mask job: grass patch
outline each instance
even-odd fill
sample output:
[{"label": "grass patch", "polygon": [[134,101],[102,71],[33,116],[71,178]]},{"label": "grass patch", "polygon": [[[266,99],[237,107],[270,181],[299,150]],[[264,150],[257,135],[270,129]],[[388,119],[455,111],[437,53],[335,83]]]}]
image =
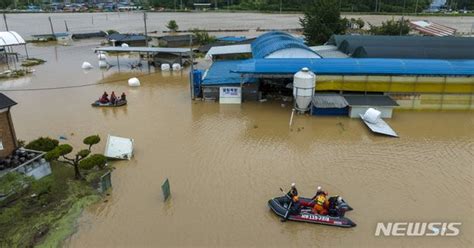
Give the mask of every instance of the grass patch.
[{"label": "grass patch", "polygon": [[[58,247],[63,240],[73,233],[75,221],[85,207],[95,202],[100,199],[100,195],[91,185],[90,181],[80,181],[74,180],[74,171],[72,167],[58,162],[51,162],[52,174],[37,181],[31,181],[30,185],[20,198],[16,199],[0,209],[0,247],[31,247],[35,246],[44,247]],[[105,173],[106,169],[95,173],[96,174]]]}]

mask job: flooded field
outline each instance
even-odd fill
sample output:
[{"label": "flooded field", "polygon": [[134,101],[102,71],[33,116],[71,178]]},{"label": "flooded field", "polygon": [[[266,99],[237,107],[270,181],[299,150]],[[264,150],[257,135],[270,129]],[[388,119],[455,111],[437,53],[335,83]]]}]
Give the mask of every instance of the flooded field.
[{"label": "flooded field", "polygon": [[[143,23],[143,13],[127,12],[129,13],[84,13],[80,14],[66,13],[7,14],[7,19],[10,30],[14,30],[24,36],[29,36],[33,34],[43,34],[51,32],[48,16],[51,16],[55,32],[65,32],[65,20],[71,32],[75,33],[114,29],[120,32],[144,32]],[[197,28],[204,28],[213,30],[218,29],[250,29],[250,35],[255,35],[256,29],[289,29],[300,28],[299,19],[303,15],[299,14],[273,14],[251,13],[176,13],[168,12],[156,13],[148,13],[148,31],[152,32],[156,31],[160,33],[168,30],[165,25],[172,19],[176,20],[181,30]],[[427,20],[451,27],[455,28],[462,33],[471,33],[474,20],[474,16],[458,17],[444,17],[408,16],[407,19],[414,20]],[[394,18],[399,18],[399,16],[385,15],[347,15],[346,18],[361,18],[368,23],[375,25],[380,25],[382,21],[388,20]]]},{"label": "flooded field", "polygon": [[[401,247],[467,247],[472,246],[473,214],[474,112],[396,112],[388,122],[401,136],[397,139],[375,136],[358,120],[340,117],[320,117],[296,116],[293,128],[287,127],[291,108],[277,103],[245,103],[240,106],[223,106],[215,103],[190,100],[187,72],[157,73],[131,72],[124,63],[125,73],[117,73],[116,69],[83,71],[80,67],[84,60],[96,65],[97,59],[92,50],[99,40],[74,42],[72,46],[28,46],[31,56],[46,59],[46,64],[35,67],[36,72],[29,77],[0,82],[0,90],[19,103],[12,112],[18,138],[27,140],[46,135],[53,137],[65,136],[77,147],[85,135],[98,134],[104,139],[109,134],[135,138],[135,157],[130,161],[116,162],[112,178],[113,189],[106,200],[87,209],[79,220],[77,232],[64,243],[66,247],[272,247]],[[301,195],[313,195],[317,185],[321,185],[331,194],[342,194],[355,210],[346,215],[359,225],[348,229],[290,222],[282,223],[267,207],[267,200],[280,194],[279,187],[287,188],[291,182],[296,182]],[[456,237],[374,237],[376,222],[462,222],[461,233]],[[89,106],[104,90],[127,93],[129,105],[123,108],[97,109]],[[166,177],[171,181],[172,198],[164,204],[160,186]],[[127,79],[139,73],[142,87],[132,88],[127,86]],[[124,24],[123,30],[136,28],[135,24]],[[12,29],[25,25],[11,21]],[[41,90],[48,88],[78,86],[73,88]],[[190,24],[176,18],[183,28]],[[105,141],[95,151],[103,151]],[[35,19],[43,15],[30,15]],[[28,15],[17,15],[21,19]]]}]

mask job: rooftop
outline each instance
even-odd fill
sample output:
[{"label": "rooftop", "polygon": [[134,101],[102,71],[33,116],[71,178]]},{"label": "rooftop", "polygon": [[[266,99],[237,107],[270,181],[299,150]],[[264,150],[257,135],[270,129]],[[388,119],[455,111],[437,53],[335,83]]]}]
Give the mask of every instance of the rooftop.
[{"label": "rooftop", "polygon": [[393,99],[388,96],[384,95],[344,95],[345,100],[347,101],[348,105],[353,106],[387,106],[385,107],[400,106]]},{"label": "rooftop", "polygon": [[8,108],[17,104],[17,103],[7,96],[5,94],[1,93],[0,94],[0,109],[3,109]]}]

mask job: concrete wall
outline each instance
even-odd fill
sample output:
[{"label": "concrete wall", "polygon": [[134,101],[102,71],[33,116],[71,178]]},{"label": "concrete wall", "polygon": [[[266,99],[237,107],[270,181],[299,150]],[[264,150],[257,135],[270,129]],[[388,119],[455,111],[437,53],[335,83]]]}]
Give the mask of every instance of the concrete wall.
[{"label": "concrete wall", "polygon": [[384,118],[390,118],[392,117],[393,107],[383,107],[363,106],[351,106],[349,109],[349,117],[352,118],[360,118],[360,114],[364,115],[368,108],[373,108],[379,110],[381,113],[381,117]]},{"label": "concrete wall", "polygon": [[11,154],[17,147],[17,143],[15,133],[11,119],[10,113],[8,110],[4,110],[0,112],[0,139],[4,148],[0,150],[0,157],[5,157]]}]

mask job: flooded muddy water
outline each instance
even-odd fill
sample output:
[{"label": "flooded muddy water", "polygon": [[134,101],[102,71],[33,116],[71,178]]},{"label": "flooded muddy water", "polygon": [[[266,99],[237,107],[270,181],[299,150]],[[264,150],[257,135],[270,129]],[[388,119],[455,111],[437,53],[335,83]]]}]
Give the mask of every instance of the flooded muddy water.
[{"label": "flooded muddy water", "polygon": [[[33,34],[47,34],[51,33],[48,17],[51,17],[55,32],[65,32],[65,20],[72,33],[105,31],[111,29],[121,32],[144,32],[143,19],[143,14],[138,12],[121,12],[117,13],[83,13],[79,14],[71,13],[48,13],[26,14],[7,14],[7,19],[10,30],[16,31],[20,34],[27,37]],[[249,29],[251,34],[239,33],[239,35],[248,35],[255,36],[256,29],[291,29],[300,28],[299,19],[303,14],[273,14],[251,13],[222,13],[204,12],[184,13],[162,12],[148,13],[147,28],[149,32],[160,32],[167,31],[166,25],[171,20],[176,20],[179,26],[180,30],[184,30],[196,28],[213,30],[222,29]],[[411,20],[426,20],[431,21],[457,29],[460,33],[471,33],[474,20],[474,16],[458,17],[440,17],[436,16],[432,17],[426,16],[421,17],[411,16],[406,16]],[[367,23],[375,25],[380,25],[382,21],[389,20],[393,18],[400,18],[400,16],[385,15],[353,15],[347,14],[346,18],[361,18]]]},{"label": "flooded muddy water", "polygon": [[[96,65],[97,58],[92,51],[99,41],[90,39],[67,46],[28,47],[31,56],[45,59],[48,63],[35,67],[36,72],[30,76],[0,83],[0,90],[19,103],[11,110],[18,138],[28,140],[41,136],[65,137],[79,149],[82,138],[90,134],[100,134],[104,141],[95,150],[102,153],[107,134],[135,138],[135,157],[130,161],[113,162],[112,188],[107,200],[88,208],[78,222],[77,232],[63,244],[67,247],[338,247],[344,246],[367,247],[430,247],[434,246],[457,247],[472,247],[473,217],[474,112],[395,112],[394,118],[386,121],[399,133],[400,138],[373,136],[360,120],[338,117],[320,117],[296,116],[293,127],[289,128],[290,107],[276,102],[255,103],[246,102],[238,106],[226,106],[210,102],[192,101],[190,97],[187,72],[156,73],[132,72],[124,65],[124,73],[117,73],[115,66],[109,72],[96,69],[84,72],[80,67],[84,60]],[[280,194],[279,187],[287,188],[291,182],[296,182],[301,195],[312,196],[317,185],[322,185],[329,193],[342,195],[355,210],[346,215],[359,225],[350,229],[290,222],[282,223],[267,207],[267,200]],[[456,237],[374,237],[377,222],[412,222],[462,222],[461,233]],[[105,91],[126,92],[129,103],[127,107],[111,109],[93,108],[89,105]],[[168,202],[163,203],[160,186],[166,177],[170,179],[172,196]],[[143,86],[135,88],[128,87],[127,79],[138,74]],[[78,86],[73,88],[38,90],[69,86]]]}]

